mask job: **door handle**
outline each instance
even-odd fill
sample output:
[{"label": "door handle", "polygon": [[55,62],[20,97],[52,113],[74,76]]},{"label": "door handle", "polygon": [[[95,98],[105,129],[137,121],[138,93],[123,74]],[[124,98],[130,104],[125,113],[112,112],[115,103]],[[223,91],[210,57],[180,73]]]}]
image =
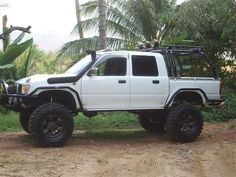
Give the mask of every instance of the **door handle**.
[{"label": "door handle", "polygon": [[123,84],[127,83],[126,82],[126,80],[118,80],[118,83]]},{"label": "door handle", "polygon": [[155,84],[159,84],[161,82],[158,80],[153,80],[152,83]]}]

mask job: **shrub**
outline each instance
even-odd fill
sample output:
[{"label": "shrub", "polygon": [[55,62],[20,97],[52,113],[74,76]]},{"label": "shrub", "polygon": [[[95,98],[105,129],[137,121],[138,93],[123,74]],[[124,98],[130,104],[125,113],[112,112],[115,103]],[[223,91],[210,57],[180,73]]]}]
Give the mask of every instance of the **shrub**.
[{"label": "shrub", "polygon": [[236,117],[236,92],[231,91],[233,90],[226,89],[228,90],[224,90],[223,95],[223,97],[225,101],[224,105],[216,108],[204,108],[202,112],[204,116],[206,122],[207,121],[227,121],[231,119],[235,119]]}]

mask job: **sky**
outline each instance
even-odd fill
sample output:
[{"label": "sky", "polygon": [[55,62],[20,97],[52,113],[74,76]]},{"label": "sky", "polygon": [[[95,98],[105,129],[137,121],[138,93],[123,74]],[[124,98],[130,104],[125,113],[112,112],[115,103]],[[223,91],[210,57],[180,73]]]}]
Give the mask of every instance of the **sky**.
[{"label": "sky", "polygon": [[[0,8],[0,22],[2,25],[2,16],[7,14],[8,20],[8,25],[27,27],[28,25],[32,26],[31,33],[28,37],[33,37],[34,41],[38,46],[41,49],[45,51],[51,51],[58,50],[65,43],[78,38],[70,34],[76,23],[75,4],[75,0],[0,0],[0,2],[4,2],[8,3],[8,7],[4,8]],[[80,5],[88,0],[79,0]],[[178,0],[179,3],[185,0]]]}]

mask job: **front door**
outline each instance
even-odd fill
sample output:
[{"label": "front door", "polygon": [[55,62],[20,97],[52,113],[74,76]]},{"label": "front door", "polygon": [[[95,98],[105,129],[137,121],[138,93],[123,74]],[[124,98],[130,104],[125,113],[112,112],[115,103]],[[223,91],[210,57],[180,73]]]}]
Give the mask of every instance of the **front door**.
[{"label": "front door", "polygon": [[82,101],[84,109],[91,110],[117,110],[121,109],[122,110],[126,109],[129,105],[129,94],[130,84],[127,67],[128,63],[128,57],[124,55],[108,55],[102,57],[99,61],[95,63],[94,67],[98,69],[97,75],[93,76],[89,76],[87,75],[83,76],[82,81]]}]

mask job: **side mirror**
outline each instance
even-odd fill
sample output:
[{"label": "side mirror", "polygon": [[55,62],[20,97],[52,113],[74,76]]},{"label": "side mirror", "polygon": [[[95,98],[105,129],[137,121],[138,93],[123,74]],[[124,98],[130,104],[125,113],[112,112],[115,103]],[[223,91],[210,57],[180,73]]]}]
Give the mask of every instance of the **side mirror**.
[{"label": "side mirror", "polygon": [[91,68],[88,72],[88,74],[86,75],[91,76],[97,76],[98,74],[98,68]]}]

